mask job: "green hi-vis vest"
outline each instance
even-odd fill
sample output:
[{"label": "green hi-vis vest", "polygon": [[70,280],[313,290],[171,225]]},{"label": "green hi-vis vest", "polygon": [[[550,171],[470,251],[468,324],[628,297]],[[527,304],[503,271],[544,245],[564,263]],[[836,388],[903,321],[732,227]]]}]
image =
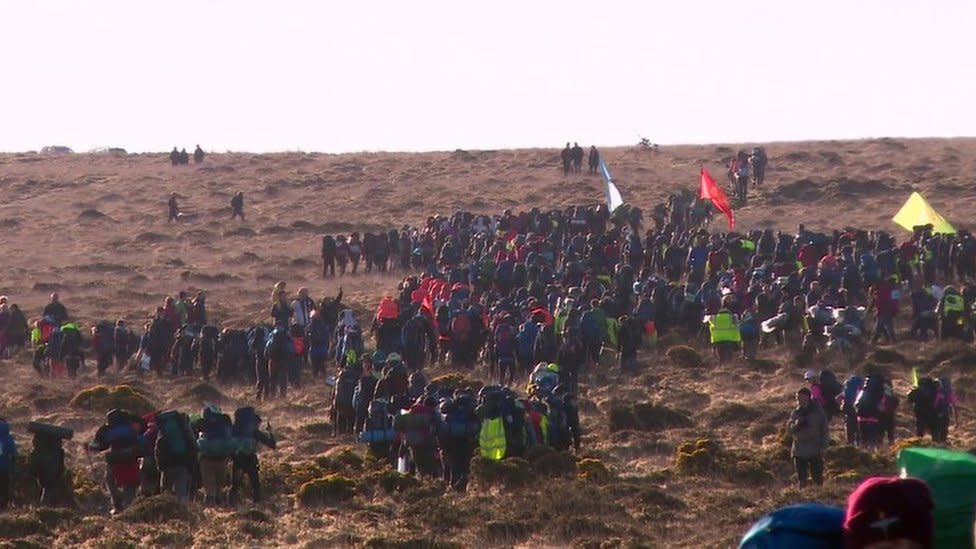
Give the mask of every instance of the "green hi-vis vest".
[{"label": "green hi-vis vest", "polygon": [[739,328],[736,324],[731,313],[723,311],[711,316],[709,322],[710,340],[712,344],[724,342],[732,342],[737,343],[741,342],[741,336]]},{"label": "green hi-vis vest", "polygon": [[962,296],[955,294],[948,294],[944,296],[944,309],[943,307],[944,314],[957,313],[962,313],[964,310],[964,302]]},{"label": "green hi-vis vest", "polygon": [[507,445],[503,417],[483,420],[479,436],[480,453],[483,457],[497,461],[503,459],[505,455]]}]

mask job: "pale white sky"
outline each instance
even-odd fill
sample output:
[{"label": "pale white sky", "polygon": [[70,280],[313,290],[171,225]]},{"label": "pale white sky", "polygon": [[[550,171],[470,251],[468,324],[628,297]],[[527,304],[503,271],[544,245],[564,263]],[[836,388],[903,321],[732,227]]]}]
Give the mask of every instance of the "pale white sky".
[{"label": "pale white sky", "polygon": [[81,151],[100,146],[120,146],[132,151],[167,151],[174,145],[214,150],[281,151],[438,150],[560,146],[567,140],[606,146],[635,144],[641,134],[660,144],[900,136],[976,136],[976,76],[974,70],[976,3],[972,0],[840,0],[508,1],[427,0],[353,1],[90,1],[0,0],[0,151],[20,151],[59,143]]}]

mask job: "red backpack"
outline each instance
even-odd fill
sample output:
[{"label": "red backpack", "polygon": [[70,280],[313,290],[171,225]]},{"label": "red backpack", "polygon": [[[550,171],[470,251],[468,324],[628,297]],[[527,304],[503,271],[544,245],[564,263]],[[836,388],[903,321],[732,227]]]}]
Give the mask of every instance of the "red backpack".
[{"label": "red backpack", "polygon": [[452,338],[459,342],[464,342],[469,339],[471,330],[471,321],[469,315],[466,313],[462,312],[453,317],[450,324],[450,330]]}]

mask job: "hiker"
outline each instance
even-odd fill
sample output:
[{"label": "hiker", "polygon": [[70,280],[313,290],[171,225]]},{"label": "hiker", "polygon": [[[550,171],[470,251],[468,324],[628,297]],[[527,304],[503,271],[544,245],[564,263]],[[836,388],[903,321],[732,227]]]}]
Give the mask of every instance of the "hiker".
[{"label": "hiker", "polygon": [[963,297],[955,287],[951,286],[944,287],[942,298],[936,308],[936,316],[940,318],[939,329],[939,340],[945,340],[947,338],[956,338],[964,341],[968,340],[968,336],[966,328],[965,307],[965,302]]},{"label": "hiker", "polygon": [[50,302],[43,308],[42,317],[55,326],[59,326],[68,320],[69,316],[67,309],[60,300],[59,293],[55,292],[50,295]]},{"label": "hiker", "polygon": [[199,144],[197,144],[193,154],[194,163],[199,164],[203,162],[205,154]]},{"label": "hiker", "polygon": [[179,502],[187,503],[192,493],[194,471],[198,457],[197,443],[187,415],[181,412],[172,410],[157,413],[153,418],[156,437],[154,443],[153,455],[160,474],[160,491],[173,494]]},{"label": "hiker", "polygon": [[329,235],[322,236],[321,257],[323,263],[322,272],[322,277],[335,276],[336,258],[337,250],[335,237]]},{"label": "hiker", "polygon": [[708,323],[710,342],[713,348],[713,352],[718,356],[720,364],[730,360],[739,349],[742,342],[742,337],[737,318],[727,308],[723,308],[709,317]]},{"label": "hiker", "polygon": [[188,165],[189,163],[189,155],[186,150],[185,148],[182,148],[179,153],[179,164],[182,165]]},{"label": "hiker", "polygon": [[24,348],[27,346],[30,330],[26,317],[23,312],[17,304],[10,304],[5,332],[4,336],[6,352],[10,353]]},{"label": "hiker", "polygon": [[571,153],[572,157],[573,169],[574,174],[579,175],[581,172],[582,163],[584,155],[584,152],[581,146],[580,146],[575,141]]},{"label": "hiker", "polygon": [[261,419],[253,407],[246,406],[237,409],[234,414],[232,432],[237,448],[233,455],[232,466],[231,488],[229,496],[231,504],[235,504],[238,500],[244,477],[248,478],[252,491],[252,501],[256,504],[261,501],[261,491],[259,471],[259,461],[257,455],[259,443],[273,450],[276,446],[276,440],[273,434],[269,422],[267,431],[260,431]]},{"label": "hiker", "polygon": [[315,311],[316,306],[314,301],[309,297],[307,288],[301,286],[296,297],[292,302],[291,307],[293,312],[292,317],[292,322],[296,325],[300,327],[303,333],[311,318],[311,313]]},{"label": "hiker", "polygon": [[853,446],[860,446],[860,433],[855,406],[856,398],[863,385],[863,378],[860,376],[852,375],[845,380],[843,392],[837,398],[839,406],[844,415],[845,421],[846,443]]},{"label": "hiker", "polygon": [[480,431],[480,422],[475,413],[477,403],[472,392],[458,389],[454,393],[453,398],[444,400],[439,406],[440,420],[438,424],[438,442],[443,454],[443,462],[444,478],[454,490],[461,492],[465,490],[468,482],[471,458],[478,443],[478,435]]},{"label": "hiker", "polygon": [[146,430],[143,419],[125,410],[113,409],[106,414],[106,423],[97,430],[93,441],[84,448],[89,452],[106,452],[105,459],[107,465],[105,483],[111,497],[113,515],[121,512],[131,504],[140,485],[139,459],[143,454],[139,435]]},{"label": "hiker", "polygon": [[28,426],[33,435],[32,448],[28,458],[29,473],[40,489],[40,504],[46,506],[55,506],[68,504],[72,502],[73,496],[70,492],[66,494],[64,489],[65,483],[70,488],[71,482],[66,476],[65,456],[63,448],[63,437],[59,434],[47,431],[33,430]]},{"label": "hiker", "polygon": [[590,174],[597,174],[600,162],[600,154],[594,145],[590,147],[588,158],[588,168]]},{"label": "hiker", "polygon": [[934,505],[931,491],[924,481],[916,478],[872,477],[861,483],[848,497],[846,515],[844,523],[844,549],[932,549],[934,545],[934,526],[933,513]]},{"label": "hiker", "polygon": [[287,328],[290,324],[291,320],[294,315],[294,310],[287,299],[287,291],[283,288],[274,290],[273,303],[270,314],[274,327]]},{"label": "hiker", "polygon": [[16,473],[17,449],[17,445],[10,432],[10,428],[9,424],[5,418],[0,417],[0,511],[4,510],[8,507],[10,502],[11,488],[14,476]]},{"label": "hiker", "polygon": [[808,480],[812,478],[813,483],[819,486],[823,484],[823,453],[829,445],[829,429],[822,408],[811,399],[811,392],[809,388],[803,387],[796,392],[797,407],[793,411],[787,424],[787,431],[792,437],[791,455],[797,476],[800,489],[806,487]]},{"label": "hiker", "polygon": [[873,345],[877,343],[881,336],[884,336],[886,345],[896,343],[894,320],[898,312],[898,301],[895,297],[896,290],[892,281],[893,276],[877,282],[872,291],[872,303],[870,309],[876,312],[876,327],[871,341]]},{"label": "hiker", "polygon": [[889,409],[890,405],[886,400],[884,377],[875,373],[865,378],[862,389],[858,393],[854,405],[858,425],[860,442],[863,447],[874,448],[879,447],[882,441],[883,431],[881,423],[884,412]]},{"label": "hiker", "polygon": [[172,192],[168,201],[168,222],[179,221],[180,215],[179,207],[177,199],[177,192]]},{"label": "hiker", "polygon": [[567,142],[564,149],[561,151],[560,156],[562,164],[564,175],[565,176],[569,175],[572,168],[572,159],[573,153],[569,142]]},{"label": "hiker", "polygon": [[234,451],[232,435],[232,422],[229,416],[221,412],[220,408],[212,404],[203,408],[198,425],[198,446],[200,475],[205,496],[204,505],[219,505],[224,503],[224,490],[227,485],[227,468],[229,460]]},{"label": "hiker", "polygon": [[956,398],[952,391],[948,378],[936,379],[929,377],[921,377],[908,395],[909,402],[913,403],[913,409],[916,422],[916,433],[919,438],[924,437],[927,433],[931,435],[933,442],[945,444],[947,439],[950,422],[954,419],[958,425],[958,412]]},{"label": "hiker", "polygon": [[241,190],[232,197],[231,201],[232,215],[231,220],[233,220],[239,216],[242,222],[245,220],[244,211],[244,194]]},{"label": "hiker", "polygon": [[[638,368],[637,357],[637,352],[641,345],[643,339],[639,323],[633,318],[625,314],[620,316],[617,322],[616,348],[618,355],[618,361],[621,371],[631,373],[636,373]],[[567,385],[575,388],[575,383]]]},{"label": "hiker", "polygon": [[752,171],[752,180],[754,185],[758,187],[764,183],[765,173],[768,161],[764,148],[758,146],[753,148],[748,160],[750,166]]},{"label": "hiker", "polygon": [[440,472],[435,458],[436,442],[435,436],[438,428],[438,418],[435,411],[436,401],[431,397],[422,396],[403,414],[395,416],[393,426],[395,431],[400,435],[402,442],[400,450],[400,457],[409,456],[409,460],[421,477],[437,477]]}]

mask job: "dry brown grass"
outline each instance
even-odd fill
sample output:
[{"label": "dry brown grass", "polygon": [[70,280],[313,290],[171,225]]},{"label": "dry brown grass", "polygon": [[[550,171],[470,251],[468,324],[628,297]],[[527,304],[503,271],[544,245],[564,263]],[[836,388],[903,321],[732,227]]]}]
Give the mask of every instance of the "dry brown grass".
[{"label": "dry brown grass", "polygon": [[[5,386],[0,412],[11,420],[22,448],[30,445],[24,427],[38,417],[72,427],[78,435],[66,447],[77,485],[77,510],[25,510],[37,490],[23,482],[14,487],[18,508],[0,521],[0,545],[18,539],[19,547],[334,547],[415,548],[564,546],[569,547],[729,547],[765,511],[792,501],[814,499],[839,503],[863,475],[892,471],[892,453],[873,455],[837,445],[828,455],[828,481],[825,488],[802,494],[792,487],[786,453],[778,437],[803,371],[788,351],[763,349],[760,361],[716,364],[706,348],[694,345],[675,351],[684,342],[668,337],[659,347],[674,352],[641,354],[642,373],[636,378],[599,368],[582,379],[583,456],[544,452],[494,465],[476,460],[469,494],[453,494],[442,484],[401,476],[368,459],[350,437],[331,438],[327,418],[328,388],[311,382],[284,401],[260,405],[261,416],[273,422],[280,449],[261,455],[267,500],[256,506],[207,510],[191,505],[189,524],[144,502],[119,520],[107,519],[101,463],[90,464],[79,448],[101,422],[107,407],[192,407],[214,400],[226,408],[250,401],[250,387],[206,385],[191,379],[163,380],[112,371],[102,380],[85,371],[78,380],[36,380],[25,354],[0,363]],[[317,298],[345,289],[345,301],[364,318],[399,279],[395,273],[321,281],[316,263],[321,232],[384,229],[422,221],[429,214],[602,202],[602,182],[594,176],[563,178],[553,149],[412,154],[355,154],[212,155],[204,165],[174,170],[163,155],[73,156],[0,155],[0,229],[5,247],[1,293],[36,317],[51,291],[59,290],[71,313],[89,328],[96,320],[121,318],[138,327],[163,297],[182,289],[207,291],[210,315],[223,326],[240,327],[265,318],[271,284],[284,279],[292,290],[306,285]],[[914,188],[959,228],[967,227],[976,198],[968,178],[976,169],[976,139],[772,144],[768,184],[736,216],[741,227],[768,226],[791,231],[798,222],[822,231],[844,224],[900,232],[889,219]],[[718,179],[733,146],[665,147],[653,154],[630,149],[603,150],[624,197],[647,211],[677,187],[695,189],[700,162]],[[954,447],[974,448],[976,422],[968,407],[976,389],[971,346],[904,342],[868,355],[893,375],[898,393],[906,393],[912,365],[927,373],[952,375],[966,409],[949,439]],[[436,367],[428,375],[449,385],[478,387],[484,380],[483,368],[461,374]],[[189,217],[178,225],[165,223],[165,200],[176,190]],[[245,191],[247,222],[229,222],[229,198],[238,189]],[[909,408],[904,402],[899,412],[899,437],[912,436]],[[842,439],[841,427],[834,425],[833,440]]]}]

